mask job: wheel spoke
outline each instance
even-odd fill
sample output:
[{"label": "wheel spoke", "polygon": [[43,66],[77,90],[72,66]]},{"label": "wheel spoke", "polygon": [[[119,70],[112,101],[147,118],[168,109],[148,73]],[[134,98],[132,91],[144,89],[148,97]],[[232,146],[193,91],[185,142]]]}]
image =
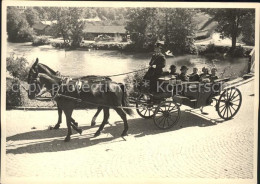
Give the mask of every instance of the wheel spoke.
[{"label": "wheel spoke", "polygon": [[219,105],[219,109],[224,106],[226,105],[224,104],[220,106]]},{"label": "wheel spoke", "polygon": [[235,105],[236,106],[240,106],[236,104],[232,104],[231,106]]},{"label": "wheel spoke", "polygon": [[167,122],[169,128],[170,125],[167,117]]},{"label": "wheel spoke", "polygon": [[165,124],[166,118],[164,118],[163,129],[165,126]]},{"label": "wheel spoke", "polygon": [[146,110],[144,114],[144,116],[145,116],[148,110]]},{"label": "wheel spoke", "polygon": [[236,89],[230,98],[231,100],[233,98],[236,93]]},{"label": "wheel spoke", "polygon": [[235,111],[237,110],[235,109],[234,109],[232,105],[230,107]]},{"label": "wheel spoke", "polygon": [[219,112],[222,113],[226,106],[224,106],[222,110]]},{"label": "wheel spoke", "polygon": [[227,119],[228,117],[228,113],[229,113],[228,109],[228,105],[227,108]]},{"label": "wheel spoke", "polygon": [[231,118],[233,114],[231,110],[230,105],[228,108],[230,112],[230,116]]},{"label": "wheel spoke", "polygon": [[158,125],[162,124],[160,123],[165,119],[164,116],[158,124]]},{"label": "wheel spoke", "polygon": [[227,108],[223,108],[225,109],[224,112],[223,117],[225,117],[226,112]]},{"label": "wheel spoke", "polygon": [[231,98],[230,100],[232,100],[239,96],[239,94],[235,95],[237,96]]},{"label": "wheel spoke", "polygon": [[169,116],[169,120],[170,118],[173,122],[174,124],[176,120],[178,116],[177,116],[175,120],[170,117],[172,116]]}]

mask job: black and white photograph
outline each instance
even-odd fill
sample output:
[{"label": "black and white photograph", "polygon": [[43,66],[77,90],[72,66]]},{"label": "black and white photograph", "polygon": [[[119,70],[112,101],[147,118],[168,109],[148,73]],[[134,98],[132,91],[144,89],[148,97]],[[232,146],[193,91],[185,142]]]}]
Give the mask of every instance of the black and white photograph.
[{"label": "black and white photograph", "polygon": [[160,2],[86,1],[2,1],[1,118],[1,183],[115,183],[240,183],[253,184],[257,183],[257,156],[259,97],[259,4],[253,3]]}]

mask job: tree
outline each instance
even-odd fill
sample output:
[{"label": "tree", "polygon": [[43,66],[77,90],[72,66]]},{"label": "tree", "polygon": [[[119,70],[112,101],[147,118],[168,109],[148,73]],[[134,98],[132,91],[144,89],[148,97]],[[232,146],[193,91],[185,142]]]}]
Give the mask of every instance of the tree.
[{"label": "tree", "polygon": [[32,25],[39,21],[39,15],[37,11],[33,8],[27,8],[24,13],[25,13],[25,16],[27,21],[32,28]]},{"label": "tree", "polygon": [[252,16],[252,9],[207,9],[206,12],[213,16],[216,21],[218,22],[218,26],[216,30],[220,33],[222,37],[227,37],[232,39],[232,45],[231,50],[234,50],[236,46],[237,38],[241,33],[242,29],[245,28],[245,21],[251,21],[246,19],[246,17],[250,17],[250,13]]},{"label": "tree", "polygon": [[127,20],[126,30],[130,33],[136,47],[136,49],[141,49],[146,48],[154,44],[154,43],[157,39],[157,33],[158,33],[157,29],[158,27],[155,20],[158,18],[156,18],[157,10],[154,8],[137,8],[133,9],[129,9],[129,11],[127,16],[128,22]]},{"label": "tree", "polygon": [[82,8],[69,8],[69,22],[70,28],[69,26],[70,32],[70,36],[72,40],[71,46],[73,47],[77,47],[80,46],[81,40],[82,42],[83,36],[84,22],[79,19],[82,18],[83,10]]},{"label": "tree", "polygon": [[24,15],[19,13],[18,9],[14,7],[8,7],[7,10],[7,28],[8,40],[12,42],[21,42],[30,41],[32,40],[33,30],[30,28],[28,23]]},{"label": "tree", "polygon": [[166,47],[170,50],[175,54],[191,53],[195,52],[194,39],[194,33],[196,25],[193,22],[192,18],[195,14],[196,12],[192,9],[171,8],[167,8],[162,10],[162,22],[160,26],[162,28],[161,30],[161,34],[163,34],[165,38]]},{"label": "tree", "polygon": [[243,42],[248,45],[252,45],[252,47],[255,43],[255,11],[252,9],[251,9],[246,16],[243,17],[241,27],[242,37],[243,35],[242,40]]},{"label": "tree", "polygon": [[126,28],[130,33],[132,35],[132,39],[137,47],[138,48],[152,48],[154,44],[157,40],[164,40],[166,44],[167,49],[169,49],[176,54],[189,53],[194,51],[195,47],[193,43],[194,42],[193,38],[194,34],[195,26],[193,23],[192,18],[196,12],[192,9],[170,8],[138,8],[136,9],[130,9],[130,13],[128,15],[128,20]]}]

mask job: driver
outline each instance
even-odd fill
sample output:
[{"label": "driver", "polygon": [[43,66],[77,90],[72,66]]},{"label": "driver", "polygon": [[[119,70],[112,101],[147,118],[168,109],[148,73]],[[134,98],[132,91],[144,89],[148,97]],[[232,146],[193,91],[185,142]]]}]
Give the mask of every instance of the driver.
[{"label": "driver", "polygon": [[144,79],[149,80],[150,82],[150,90],[153,92],[155,92],[157,88],[156,83],[157,85],[157,80],[161,75],[162,77],[163,69],[166,64],[166,60],[164,55],[162,53],[162,47],[165,45],[161,42],[157,42],[155,45],[154,50],[155,53],[153,54],[151,59],[149,63],[150,68],[149,69],[147,73],[145,74]]}]

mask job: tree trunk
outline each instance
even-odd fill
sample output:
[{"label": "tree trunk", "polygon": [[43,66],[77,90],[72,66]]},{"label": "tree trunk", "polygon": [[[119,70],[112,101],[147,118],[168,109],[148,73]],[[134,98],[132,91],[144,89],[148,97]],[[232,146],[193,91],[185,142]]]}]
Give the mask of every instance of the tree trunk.
[{"label": "tree trunk", "polygon": [[232,45],[231,50],[233,51],[236,47],[236,43],[237,37],[236,33],[233,33],[232,36]]}]

